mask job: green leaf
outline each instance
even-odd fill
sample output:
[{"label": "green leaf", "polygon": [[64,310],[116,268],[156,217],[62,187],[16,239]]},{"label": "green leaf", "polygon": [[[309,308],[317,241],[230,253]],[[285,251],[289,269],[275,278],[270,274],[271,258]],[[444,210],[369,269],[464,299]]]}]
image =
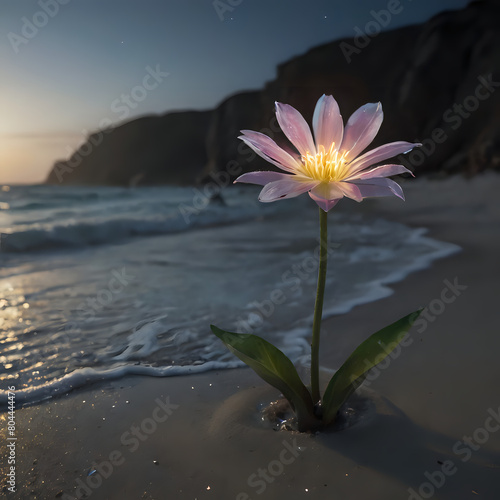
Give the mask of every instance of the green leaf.
[{"label": "green leaf", "polygon": [[267,341],[255,335],[249,334],[241,334],[224,331],[211,324],[211,330],[228,348],[231,352],[250,367],[263,379],[281,392],[290,403],[297,416],[299,426],[299,430],[311,427],[316,418],[314,414],[314,407],[310,393],[300,378],[293,364],[285,354]]},{"label": "green leaf", "polygon": [[398,345],[403,339],[414,322],[423,310],[422,309],[404,317],[374,334],[358,346],[331,379],[324,394],[322,402],[323,414],[323,422],[327,424],[332,423],[335,419],[338,411],[343,404],[364,380],[369,370],[388,356]]}]

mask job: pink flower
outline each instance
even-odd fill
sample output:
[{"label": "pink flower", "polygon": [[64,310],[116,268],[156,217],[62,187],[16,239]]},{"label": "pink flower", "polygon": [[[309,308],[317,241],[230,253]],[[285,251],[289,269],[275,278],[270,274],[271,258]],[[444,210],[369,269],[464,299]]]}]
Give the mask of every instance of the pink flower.
[{"label": "pink flower", "polygon": [[276,102],[276,116],[281,129],[300,154],[300,157],[290,154],[277,145],[270,137],[258,132],[243,130],[240,138],[259,155],[286,173],[270,171],[256,171],[241,175],[234,181],[264,185],[258,200],[266,202],[295,197],[306,192],[325,211],[329,211],[344,195],[359,202],[368,197],[396,195],[404,200],[403,192],[399,184],[386,177],[410,171],[401,165],[389,164],[369,169],[372,165],[405,152],[422,144],[400,141],[382,145],[359,156],[373,140],[380,128],[383,118],[381,103],[367,103],[353,113],[344,127],[338,104],[332,96],[323,95],[317,102],[313,117],[314,140],[309,127],[302,115],[290,105]]}]

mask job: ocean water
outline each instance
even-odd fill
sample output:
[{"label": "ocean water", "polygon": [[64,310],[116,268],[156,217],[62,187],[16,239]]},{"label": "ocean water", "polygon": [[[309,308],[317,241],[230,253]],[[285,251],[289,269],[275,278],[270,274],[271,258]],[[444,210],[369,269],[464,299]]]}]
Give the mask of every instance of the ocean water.
[{"label": "ocean water", "polygon": [[[306,196],[269,205],[257,202],[258,188],[237,185],[224,190],[221,197],[212,199],[196,188],[96,188],[40,186],[3,186],[0,195],[0,405],[6,405],[6,386],[15,385],[17,404],[35,403],[100,380],[136,374],[168,376],[241,366],[240,362],[210,333],[210,323],[229,330],[259,334],[278,346],[295,361],[307,360],[317,274],[318,226],[316,205]],[[427,238],[425,228],[415,228],[373,217],[367,218],[342,211],[342,204],[354,202],[344,200],[330,215],[329,265],[324,316],[349,312],[354,306],[392,294],[388,285],[405,278],[411,272],[428,267],[433,261],[459,251],[457,246]]]}]

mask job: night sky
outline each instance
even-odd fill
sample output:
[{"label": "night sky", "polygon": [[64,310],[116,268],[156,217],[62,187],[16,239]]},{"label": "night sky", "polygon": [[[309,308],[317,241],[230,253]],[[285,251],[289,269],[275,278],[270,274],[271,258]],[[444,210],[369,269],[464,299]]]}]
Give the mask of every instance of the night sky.
[{"label": "night sky", "polygon": [[39,0],[2,0],[0,7],[0,183],[34,183],[43,181],[55,159],[68,157],[71,151],[83,141],[87,132],[108,123],[119,123],[137,116],[177,109],[210,109],[229,95],[238,91],[258,88],[275,77],[276,65],[319,44],[341,37],[354,35],[356,26],[362,30],[373,17],[372,13],[399,3],[399,13],[392,15],[386,29],[423,22],[439,11],[465,7],[467,0],[358,0],[351,1],[319,0]]}]

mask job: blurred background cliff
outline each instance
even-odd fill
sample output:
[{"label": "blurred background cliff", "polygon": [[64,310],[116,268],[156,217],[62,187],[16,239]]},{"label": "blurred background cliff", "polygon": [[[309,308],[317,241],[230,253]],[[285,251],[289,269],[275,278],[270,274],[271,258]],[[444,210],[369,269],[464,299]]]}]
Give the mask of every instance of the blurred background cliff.
[{"label": "blurred background cliff", "polygon": [[192,184],[219,178],[226,182],[245,171],[269,168],[269,164],[252,154],[237,138],[241,129],[258,130],[270,135],[281,145],[288,146],[274,119],[274,101],[289,103],[301,111],[309,122],[317,99],[324,93],[333,95],[338,101],[345,121],[356,108],[367,102],[382,101],[385,117],[384,122],[373,146],[394,140],[421,141],[425,146],[400,161],[417,173],[439,175],[461,172],[468,175],[500,167],[500,35],[500,3],[490,0],[471,2],[465,9],[441,12],[425,23],[382,32],[377,32],[385,18],[375,19],[354,37],[334,41],[316,47],[279,65],[276,77],[259,90],[238,93],[230,96],[213,109],[204,111],[180,111],[141,117],[110,128],[95,131],[69,158],[56,162],[46,181],[51,184],[120,185]]}]

